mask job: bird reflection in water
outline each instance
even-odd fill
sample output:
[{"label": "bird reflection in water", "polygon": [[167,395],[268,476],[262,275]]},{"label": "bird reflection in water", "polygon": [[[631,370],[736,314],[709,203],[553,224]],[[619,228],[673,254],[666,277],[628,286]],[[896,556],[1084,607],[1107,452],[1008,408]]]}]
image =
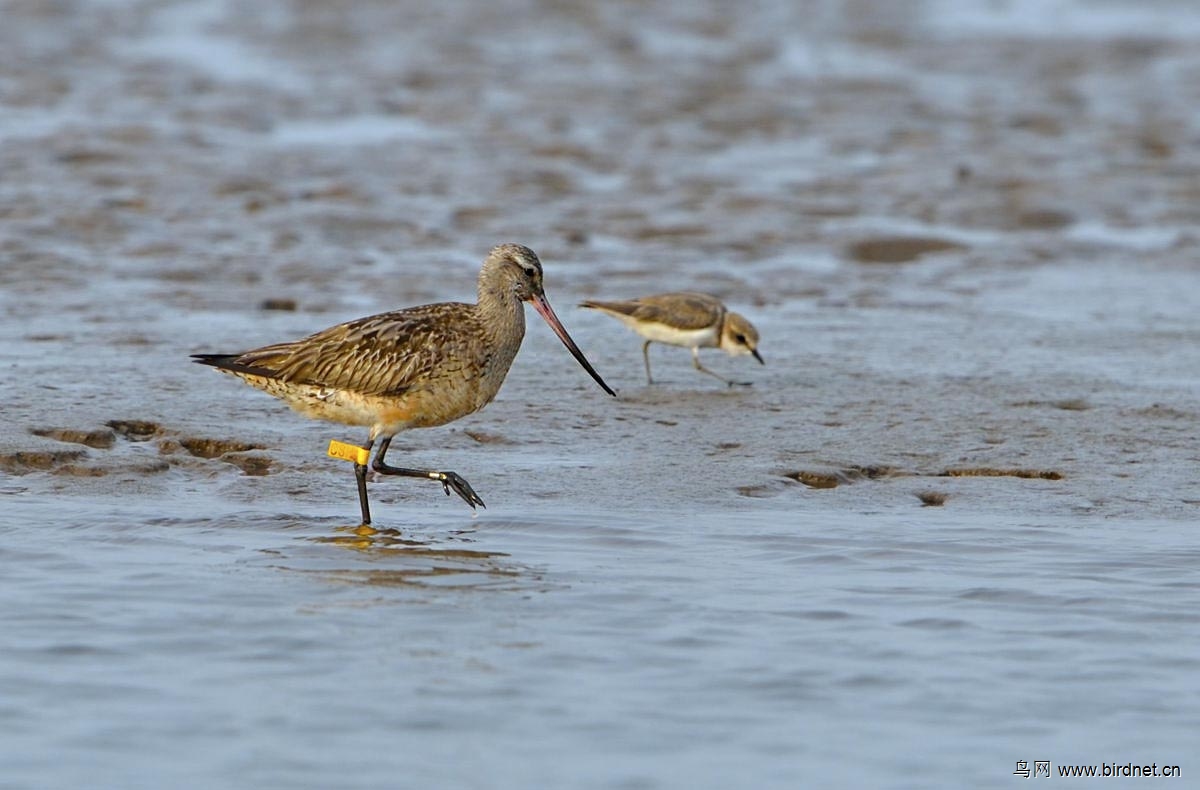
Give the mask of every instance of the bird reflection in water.
[{"label": "bird reflection in water", "polygon": [[454,547],[437,547],[426,541],[403,536],[399,530],[374,528],[361,525],[335,528],[336,534],[310,538],[313,542],[332,545],[351,550],[371,562],[386,560],[388,568],[332,568],[315,572],[329,579],[349,584],[389,587],[487,588],[512,587],[515,580],[525,575],[525,569],[504,561],[509,554]]}]

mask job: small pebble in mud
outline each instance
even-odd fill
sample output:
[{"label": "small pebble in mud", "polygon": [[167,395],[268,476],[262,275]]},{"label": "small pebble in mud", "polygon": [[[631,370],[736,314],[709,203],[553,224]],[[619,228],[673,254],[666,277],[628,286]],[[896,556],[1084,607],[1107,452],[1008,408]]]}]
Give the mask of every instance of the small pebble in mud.
[{"label": "small pebble in mud", "polygon": [[827,489],[838,487],[839,482],[838,477],[832,474],[810,472],[804,470],[789,473],[785,476],[812,488]]},{"label": "small pebble in mud", "polygon": [[885,465],[854,465],[842,469],[842,474],[846,480],[868,479],[873,480],[905,474],[901,470]]},{"label": "small pebble in mud", "polygon": [[917,237],[880,237],[858,241],[846,248],[848,257],[862,263],[904,263],[912,261],[925,254],[956,251],[961,251],[967,249],[965,245],[945,239]]},{"label": "small pebble in mud", "polygon": [[272,461],[269,457],[258,455],[227,454],[220,459],[237,467],[249,476],[264,476],[269,473]]},{"label": "small pebble in mud", "polygon": [[1010,404],[1014,407],[1023,408],[1032,408],[1047,407],[1054,408],[1066,411],[1087,411],[1094,407],[1084,398],[1066,398],[1052,401],[1036,400],[1032,400],[1016,402]]},{"label": "small pebble in mud", "polygon": [[251,450],[267,449],[260,445],[232,440],[226,440],[196,437],[188,437],[180,440],[180,444],[192,455],[203,458],[217,458],[229,453],[243,452]]},{"label": "small pebble in mud", "polygon": [[843,484],[850,484],[864,480],[876,480],[909,474],[901,469],[883,465],[852,465],[833,472],[817,472],[802,470],[788,473],[784,476],[813,488],[833,488]]},{"label": "small pebble in mud", "polygon": [[917,497],[921,502],[923,506],[940,506],[944,505],[948,497],[945,493],[933,491],[923,491],[916,494]]},{"label": "small pebble in mud", "polygon": [[941,473],[941,476],[958,477],[999,477],[1004,476],[1031,479],[1062,480],[1064,476],[1061,472],[1050,470],[1022,469],[1008,469],[984,467],[966,468],[949,469]]},{"label": "small pebble in mud", "polygon": [[107,449],[112,447],[115,442],[116,435],[112,430],[98,429],[90,431],[62,428],[35,428],[30,431],[35,435],[60,441],[80,444],[99,449]]},{"label": "small pebble in mud", "polygon": [[259,309],[268,311],[272,310],[277,311],[294,311],[298,308],[296,300],[290,298],[276,297],[274,298],[267,298],[261,301],[259,305]]},{"label": "small pebble in mud", "polygon": [[70,165],[84,165],[105,164],[117,161],[121,158],[115,153],[96,149],[80,148],[74,148],[60,153],[55,157],[58,162]]},{"label": "small pebble in mud", "polygon": [[160,428],[156,423],[140,420],[112,420],[105,423],[119,435],[131,441],[144,441],[148,440],[160,432]]},{"label": "small pebble in mud", "polygon": [[1019,213],[1015,218],[1016,228],[1036,230],[1058,230],[1075,223],[1075,217],[1071,212],[1063,210],[1050,208],[1040,208],[1027,210]]},{"label": "small pebble in mud", "polygon": [[102,477],[108,475],[108,470],[102,467],[76,464],[67,464],[53,469],[53,474],[66,476],[83,477]]},{"label": "small pebble in mud", "polygon": [[0,469],[11,474],[23,474],[33,471],[43,471],[84,458],[86,453],[82,450],[58,450],[56,451],[19,451],[10,453],[0,454]]},{"label": "small pebble in mud", "polygon": [[492,433],[471,429],[463,431],[464,435],[481,444],[515,444],[516,442],[501,434]]}]

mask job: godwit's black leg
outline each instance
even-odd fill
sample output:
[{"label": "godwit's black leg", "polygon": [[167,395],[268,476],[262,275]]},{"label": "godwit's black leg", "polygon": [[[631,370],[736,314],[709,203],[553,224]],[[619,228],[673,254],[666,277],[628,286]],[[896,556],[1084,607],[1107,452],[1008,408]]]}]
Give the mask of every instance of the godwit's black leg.
[{"label": "godwit's black leg", "polygon": [[[371,524],[371,518],[367,492],[366,478],[367,470],[367,465],[355,463],[354,468],[357,483],[362,519],[362,525],[366,526]],[[369,454],[373,440],[366,445]]]},{"label": "godwit's black leg", "polygon": [[385,463],[384,459],[389,448],[391,437],[385,437],[382,441],[372,463],[372,468],[382,474],[431,479],[442,483],[445,492],[448,497],[452,489],[456,493],[474,509],[477,505],[481,507],[486,507],[482,500],[466,480],[454,472],[393,467]]}]

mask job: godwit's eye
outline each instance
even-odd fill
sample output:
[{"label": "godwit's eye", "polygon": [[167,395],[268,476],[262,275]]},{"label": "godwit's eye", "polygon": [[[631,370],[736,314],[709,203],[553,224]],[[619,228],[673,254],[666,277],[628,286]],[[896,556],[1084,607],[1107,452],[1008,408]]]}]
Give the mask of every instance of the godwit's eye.
[{"label": "godwit's eye", "polygon": [[745,335],[741,334],[735,335],[735,340],[740,344],[746,345],[747,343]]},{"label": "godwit's eye", "polygon": [[536,276],[536,271],[532,266],[527,266],[523,268],[524,274],[528,277],[532,279]]}]

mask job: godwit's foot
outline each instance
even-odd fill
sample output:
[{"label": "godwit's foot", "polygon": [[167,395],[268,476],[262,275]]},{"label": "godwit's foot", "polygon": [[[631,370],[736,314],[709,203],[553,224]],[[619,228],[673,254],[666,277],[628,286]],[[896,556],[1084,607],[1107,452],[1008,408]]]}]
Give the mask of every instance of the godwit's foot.
[{"label": "godwit's foot", "polygon": [[476,505],[486,509],[486,505],[465,479],[453,472],[430,473],[438,475],[437,479],[442,483],[445,492],[448,497],[452,489],[474,509]]},{"label": "godwit's foot", "polygon": [[483,502],[466,480],[454,472],[449,472],[396,467],[387,464],[384,459],[391,443],[391,437],[384,437],[377,453],[372,463],[372,469],[382,474],[432,479],[441,483],[448,497],[452,488],[456,493],[474,509],[477,505],[481,507],[486,507]]},{"label": "godwit's foot", "polygon": [[473,508],[478,506],[487,508],[482,500],[466,480],[454,472],[431,470],[423,470],[394,467],[379,461],[377,457],[371,468],[381,474],[431,479],[441,483],[448,497],[452,489],[456,493],[469,505]]},{"label": "godwit's foot", "polygon": [[399,474],[407,478],[426,478],[438,481],[448,497],[452,490],[474,509],[477,503],[482,509],[487,507],[473,487],[456,472],[439,472],[433,469],[406,469],[395,466],[391,466],[375,461],[373,469],[380,474]]}]

